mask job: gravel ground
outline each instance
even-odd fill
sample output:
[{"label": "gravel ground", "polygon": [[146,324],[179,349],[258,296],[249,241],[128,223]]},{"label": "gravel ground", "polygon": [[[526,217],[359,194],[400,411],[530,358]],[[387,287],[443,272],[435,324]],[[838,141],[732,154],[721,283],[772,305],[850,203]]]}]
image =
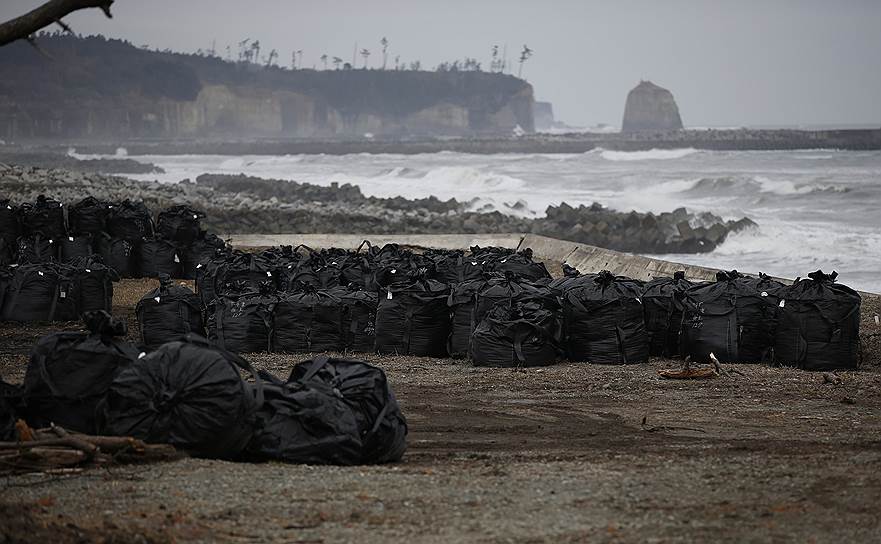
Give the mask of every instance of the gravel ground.
[{"label": "gravel ground", "polygon": [[[654,360],[648,365],[617,367],[568,363],[545,368],[521,370],[476,368],[462,361],[405,357],[363,357],[386,370],[410,424],[409,450],[400,464],[370,467],[327,467],[232,463],[193,459],[147,466],[116,467],[67,476],[29,475],[0,479],[0,542],[365,542],[694,542],[881,542],[881,375],[878,364],[878,299],[867,299],[863,306],[864,368],[857,372],[839,372],[840,384],[830,383],[823,374],[754,365],[729,365],[724,376],[711,380],[687,382],[660,380],[656,370],[676,366],[676,361]],[[54,326],[0,326],[0,378],[20,382],[30,344]],[[151,281],[125,281],[117,291],[116,312],[132,319],[133,304],[151,285]],[[310,355],[252,354],[247,359],[282,376]]]}]

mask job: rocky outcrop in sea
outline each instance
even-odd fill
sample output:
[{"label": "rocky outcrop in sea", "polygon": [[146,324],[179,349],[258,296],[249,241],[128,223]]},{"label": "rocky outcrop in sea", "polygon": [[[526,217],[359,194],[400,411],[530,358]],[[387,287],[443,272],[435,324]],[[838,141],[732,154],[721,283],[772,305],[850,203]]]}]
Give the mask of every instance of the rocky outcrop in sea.
[{"label": "rocky outcrop in sea", "polygon": [[332,183],[326,186],[244,176],[206,175],[176,184],[134,181],[126,178],[55,169],[0,164],[0,199],[6,198],[18,203],[35,200],[40,193],[70,204],[88,196],[113,201],[128,199],[141,200],[151,209],[157,210],[179,204],[187,204],[206,212],[205,227],[219,233],[344,233],[377,234],[530,232],[619,250],[645,253],[707,252],[716,247],[731,232],[756,225],[748,219],[730,223],[710,214],[693,214],[683,208],[660,215],[618,212],[597,204],[575,207],[564,204],[548,208],[546,218],[526,219],[496,212],[480,213],[468,210],[470,204],[451,199],[444,201],[433,197],[420,199],[366,197],[355,185]]},{"label": "rocky outcrop in sea", "polygon": [[672,93],[668,90],[656,85],[649,81],[642,81],[628,93],[621,130],[626,133],[635,132],[681,130],[683,126],[678,107]]}]

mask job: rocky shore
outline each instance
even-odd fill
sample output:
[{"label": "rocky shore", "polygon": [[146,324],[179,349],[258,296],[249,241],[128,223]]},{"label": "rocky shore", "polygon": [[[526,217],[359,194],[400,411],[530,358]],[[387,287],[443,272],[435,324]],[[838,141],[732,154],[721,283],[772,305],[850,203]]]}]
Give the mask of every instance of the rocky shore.
[{"label": "rocky shore", "polygon": [[729,233],[756,225],[748,219],[727,222],[710,214],[693,214],[683,208],[657,215],[614,211],[597,204],[575,208],[566,204],[548,208],[546,218],[526,219],[496,212],[482,213],[471,210],[472,203],[431,198],[419,199],[366,197],[356,185],[334,183],[325,186],[244,176],[206,175],[176,184],[134,181],[126,178],[56,169],[0,164],[0,199],[7,198],[14,202],[34,201],[40,193],[70,204],[88,196],[117,201],[127,199],[143,200],[149,208],[156,210],[178,204],[188,204],[206,212],[205,227],[221,233],[359,233],[370,234],[530,232],[625,251],[644,253],[709,252],[724,240]]}]

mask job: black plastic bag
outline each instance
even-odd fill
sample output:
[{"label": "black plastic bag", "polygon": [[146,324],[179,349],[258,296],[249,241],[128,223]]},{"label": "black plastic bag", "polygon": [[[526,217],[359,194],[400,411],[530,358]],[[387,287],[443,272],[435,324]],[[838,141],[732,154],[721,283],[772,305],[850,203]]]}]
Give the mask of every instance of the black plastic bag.
[{"label": "black plastic bag", "polygon": [[97,434],[96,409],[118,373],[129,366],[137,359],[139,352],[135,347],[117,338],[126,335],[125,322],[113,318],[104,311],[86,313],[84,320],[90,332],[58,332],[43,337],[32,350],[23,385],[23,400],[26,407],[26,418],[29,425],[36,428],[48,427],[53,423],[71,431],[92,434]]},{"label": "black plastic bag", "polygon": [[541,302],[524,297],[524,301],[515,301],[511,304],[499,304],[489,311],[475,329],[471,341],[471,358],[476,366],[509,367],[545,366],[555,363],[561,351],[561,327],[558,313],[548,309]]},{"label": "black plastic bag", "polygon": [[256,430],[245,454],[246,458],[263,461],[273,460],[291,463],[314,464],[353,465],[361,463],[363,448],[355,413],[346,402],[339,391],[323,383],[285,383],[261,370],[260,375],[264,382],[265,400],[257,415]]},{"label": "black plastic bag", "polygon": [[290,375],[288,383],[322,384],[339,393],[355,414],[363,447],[360,462],[370,464],[394,462],[401,459],[406,449],[407,423],[383,370],[361,361],[321,357],[303,362],[295,366]]},{"label": "black plastic bag", "polygon": [[198,296],[186,286],[174,283],[168,275],[163,274],[159,276],[160,286],[144,295],[137,304],[135,310],[140,329],[142,342],[149,349],[154,349],[165,343],[178,340],[190,333],[204,335],[201,306]]},{"label": "black plastic bag", "polygon": [[161,238],[151,238],[142,240],[137,251],[137,260],[141,277],[157,278],[162,274],[178,279],[181,275],[181,263],[177,247],[172,241]]},{"label": "black plastic bag", "polygon": [[4,240],[8,245],[13,245],[21,234],[20,223],[20,218],[18,206],[14,205],[9,199],[0,199],[0,240]]},{"label": "black plastic bag", "polygon": [[74,280],[78,311],[82,314],[92,311],[104,310],[110,313],[112,309],[113,291],[113,283],[119,281],[119,277],[115,270],[104,265],[99,256],[76,259],[71,264],[71,274]]},{"label": "black plastic bag", "polygon": [[87,258],[94,254],[93,245],[93,238],[91,234],[85,233],[63,237],[60,241],[59,245],[60,249],[60,260],[63,262],[69,262],[81,258]]},{"label": "black plastic bag", "polygon": [[649,340],[649,355],[668,357],[674,357],[680,355],[679,338],[682,322],[685,291],[693,286],[692,282],[686,280],[684,272],[678,271],[671,277],[657,278],[647,283],[643,289],[642,299],[647,333]]},{"label": "black plastic bag", "polygon": [[501,280],[501,276],[497,275],[486,274],[485,277],[451,285],[451,291],[447,301],[451,314],[451,324],[448,342],[448,354],[454,358],[464,358],[469,356],[471,339],[473,332],[477,325],[476,315],[475,311],[478,294],[485,288],[491,279]]},{"label": "black plastic bag", "polygon": [[533,251],[529,248],[513,254],[504,256],[496,260],[490,262],[489,266],[492,271],[503,273],[509,272],[513,273],[519,277],[536,282],[542,280],[550,281],[551,277],[544,264],[540,262],[533,261]]},{"label": "black plastic bag", "polygon": [[261,352],[272,351],[271,343],[273,335],[272,315],[276,297],[251,292],[242,294],[215,298],[209,306],[207,313],[207,330],[210,339],[220,347],[236,353]]},{"label": "black plastic bag", "polygon": [[380,292],[376,317],[376,352],[383,354],[390,354],[443,357],[448,353],[446,345],[450,327],[450,317],[447,301],[450,292],[449,287],[434,280],[426,279],[420,274],[411,276],[408,282],[393,284]]},{"label": "black plastic bag", "polygon": [[9,241],[1,236],[0,237],[0,267],[4,267],[17,262],[17,245],[15,241]]},{"label": "black plastic bag", "polygon": [[216,235],[207,233],[203,231],[198,239],[188,246],[180,248],[178,253],[182,261],[181,266],[182,277],[185,279],[196,279],[200,265],[204,266],[212,260],[228,253],[228,248],[226,243]]},{"label": "black plastic bag", "polygon": [[566,350],[570,360],[604,364],[634,364],[647,362],[649,355],[648,342],[641,299],[641,285],[630,278],[613,276],[609,271],[603,271],[591,281],[567,289],[562,295]]},{"label": "black plastic bag", "polygon": [[177,205],[164,210],[159,213],[156,228],[157,234],[165,238],[185,245],[189,245],[199,238],[201,227],[200,223],[201,219],[205,217],[204,213],[185,205]]},{"label": "black plastic bag", "polygon": [[97,246],[99,255],[107,267],[114,269],[121,278],[131,278],[136,276],[138,272],[137,256],[135,252],[135,245],[130,241],[120,238],[114,238],[103,232],[98,238]]},{"label": "black plastic bag", "polygon": [[332,292],[317,290],[312,285],[305,285],[301,292],[285,294],[278,299],[273,308],[273,325],[274,339],[272,343],[275,352],[309,352],[338,351],[343,348],[343,322],[344,304]]},{"label": "black plastic bag", "polygon": [[500,304],[510,305],[513,300],[528,297],[545,301],[547,307],[551,309],[558,307],[557,297],[559,293],[546,286],[536,284],[526,278],[518,275],[514,272],[509,271],[505,273],[495,273],[487,276],[485,284],[481,287],[477,294],[474,319],[475,323],[479,323],[492,308]]},{"label": "black plastic bag", "polygon": [[111,204],[91,196],[89,196],[70,206],[68,210],[68,220],[69,232],[75,235],[90,234],[94,236],[106,230],[107,218],[111,208]]},{"label": "black plastic bag", "polygon": [[[62,274],[57,267],[43,264],[27,264],[16,267],[8,284],[2,314],[3,320],[24,322],[77,319],[73,293],[69,287],[70,279]],[[74,305],[72,318],[70,309]]]},{"label": "black plastic bag", "polygon": [[111,237],[126,240],[136,245],[141,239],[150,237],[154,234],[152,218],[150,212],[143,202],[126,200],[118,204],[110,204],[107,222],[107,231]]},{"label": "black plastic bag", "polygon": [[[198,335],[189,335],[181,341],[164,344],[157,350],[141,358],[120,373],[113,382],[101,407],[100,428],[105,434],[138,438],[150,443],[168,443],[197,457],[233,459],[240,455],[253,437],[257,412],[263,404],[262,381],[247,361],[229,352],[215,347]],[[252,388],[240,376],[240,370],[245,370],[255,378],[255,384]]]},{"label": "black plastic bag", "polygon": [[343,349],[347,351],[369,353],[375,350],[376,331],[375,327],[378,296],[376,292],[361,290],[357,285],[353,284],[347,287],[341,287],[334,290],[344,307],[342,333],[343,331]]},{"label": "black plastic bag", "polygon": [[708,362],[711,352],[723,363],[762,363],[770,360],[776,325],[777,298],[773,291],[759,290],[757,281],[743,276],[736,271],[717,273],[717,282],[693,286],[685,292],[681,348],[684,356],[689,356],[695,362]]},{"label": "black plastic bag", "polygon": [[48,238],[57,240],[66,235],[64,212],[62,203],[54,199],[40,195],[34,204],[28,203],[23,204],[19,207],[20,223],[23,234],[27,236],[39,233]]},{"label": "black plastic bag", "polygon": [[779,319],[774,342],[774,360],[776,364],[814,370],[856,369],[860,362],[860,343],[859,332],[861,297],[859,293],[846,286],[835,283],[838,273],[826,274],[819,270],[808,275],[810,279],[799,279],[792,285],[778,292],[779,298],[777,313]]},{"label": "black plastic bag", "polygon": [[40,233],[20,237],[17,241],[17,261],[22,264],[29,263],[47,263],[58,260],[58,251],[56,243],[54,239],[47,237]]}]

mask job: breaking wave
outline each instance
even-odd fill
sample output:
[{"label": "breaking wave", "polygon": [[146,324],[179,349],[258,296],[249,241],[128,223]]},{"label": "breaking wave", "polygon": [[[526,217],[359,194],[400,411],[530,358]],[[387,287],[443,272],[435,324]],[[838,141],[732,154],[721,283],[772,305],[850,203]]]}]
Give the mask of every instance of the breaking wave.
[{"label": "breaking wave", "polygon": [[611,161],[632,161],[655,160],[666,160],[679,159],[700,152],[699,150],[692,148],[683,148],[681,149],[653,149],[646,151],[617,151],[598,149],[597,151],[603,159]]}]

